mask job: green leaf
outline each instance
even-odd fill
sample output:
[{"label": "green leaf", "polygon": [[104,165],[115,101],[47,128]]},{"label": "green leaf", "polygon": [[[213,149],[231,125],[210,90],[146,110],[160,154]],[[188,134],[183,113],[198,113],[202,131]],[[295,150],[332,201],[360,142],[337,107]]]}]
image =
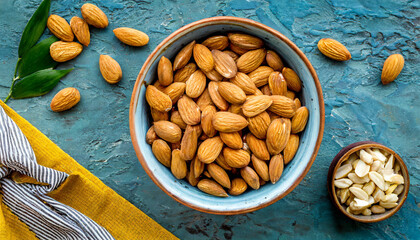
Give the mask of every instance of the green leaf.
[{"label": "green leaf", "polygon": [[61,78],[68,74],[73,68],[72,69],[62,70],[58,70],[48,69],[40,70],[34,73],[23,78],[12,87],[12,98],[17,99],[33,97],[44,95],[50,91],[57,85]]},{"label": "green leaf", "polygon": [[40,38],[46,27],[47,20],[49,16],[49,12],[51,0],[43,0],[43,1],[28,22],[23,32],[19,46],[18,54],[20,58],[32,48]]},{"label": "green leaf", "polygon": [[59,40],[54,36],[52,36],[43,40],[29,50],[22,58],[20,62],[19,69],[19,77],[23,78],[24,77],[33,73],[39,70],[45,69],[52,68],[56,67],[58,63],[53,60],[50,55],[50,45]]}]

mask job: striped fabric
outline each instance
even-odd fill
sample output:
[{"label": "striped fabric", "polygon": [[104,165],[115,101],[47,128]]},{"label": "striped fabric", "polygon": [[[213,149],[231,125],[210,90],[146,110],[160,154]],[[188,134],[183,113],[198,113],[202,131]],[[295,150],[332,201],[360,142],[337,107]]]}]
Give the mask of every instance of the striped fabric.
[{"label": "striped fabric", "polygon": [[[105,240],[110,239],[114,239],[107,230],[76,210],[53,199],[45,194],[52,191],[65,181],[68,176],[66,173],[45,167],[37,164],[35,155],[28,141],[16,124],[8,117],[1,106],[0,106],[0,189],[3,194],[3,201],[18,218],[28,226],[36,235],[40,239],[92,239]],[[16,171],[20,173],[31,177],[42,183],[46,183],[49,185],[38,185],[25,183],[20,185],[16,183],[8,177],[12,171]]]}]

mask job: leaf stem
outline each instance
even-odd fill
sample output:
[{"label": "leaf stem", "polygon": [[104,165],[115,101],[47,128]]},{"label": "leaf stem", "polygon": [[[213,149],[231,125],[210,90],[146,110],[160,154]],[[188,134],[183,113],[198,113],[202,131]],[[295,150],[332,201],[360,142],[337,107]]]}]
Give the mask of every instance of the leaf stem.
[{"label": "leaf stem", "polygon": [[7,102],[10,98],[13,92],[13,87],[15,83],[19,78],[17,75],[18,67],[21,60],[21,58],[18,58],[15,68],[14,74],[12,82],[9,93],[5,100],[4,99],[4,103],[8,103]]}]

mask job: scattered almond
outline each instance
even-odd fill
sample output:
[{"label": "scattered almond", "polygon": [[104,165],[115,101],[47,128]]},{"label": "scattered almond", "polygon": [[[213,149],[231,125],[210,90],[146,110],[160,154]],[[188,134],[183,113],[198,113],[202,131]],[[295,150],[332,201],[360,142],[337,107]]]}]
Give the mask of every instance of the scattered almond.
[{"label": "scattered almond", "polygon": [[121,80],[122,76],[122,71],[120,66],[117,61],[108,55],[100,55],[99,62],[100,70],[103,77],[107,82],[111,84],[115,84],[119,82]]},{"label": "scattered almond", "polygon": [[393,54],[388,57],[385,61],[383,66],[381,78],[382,83],[385,85],[395,80],[402,70],[404,66],[404,59],[402,55],[400,54]]},{"label": "scattered almond", "polygon": [[86,3],[81,7],[81,11],[83,18],[88,24],[93,26],[97,28],[106,28],[108,25],[108,19],[104,12],[99,8],[96,5],[88,3]]},{"label": "scattered almond", "polygon": [[79,42],[85,46],[88,46],[90,43],[90,33],[88,24],[81,18],[74,16],[70,21],[70,25],[71,29]]},{"label": "scattered almond", "polygon": [[351,55],[350,53],[344,45],[337,41],[333,39],[327,38],[323,38],[325,39],[321,39],[318,43],[318,48],[321,52],[321,53],[330,58],[339,61],[345,61],[351,59]]},{"label": "scattered almond", "polygon": [[63,41],[69,42],[73,42],[74,36],[72,30],[68,22],[63,18],[57,15],[53,14],[51,15],[50,15],[47,21],[47,26],[51,33]]},{"label": "scattered almond", "polygon": [[68,87],[70,88],[65,88],[58,92],[54,97],[51,102],[50,106],[52,111],[57,112],[59,112],[67,110],[71,108],[77,104],[80,100],[80,95],[79,91],[75,88]]},{"label": "scattered almond", "polygon": [[84,47],[80,44],[75,42],[68,42],[58,41],[51,44],[50,49],[50,54],[53,60],[57,62],[65,62],[75,58],[76,57],[82,52],[83,48]]},{"label": "scattered almond", "polygon": [[121,27],[113,30],[114,33],[117,38],[122,42],[130,46],[136,46],[134,47],[147,45],[149,41],[149,39],[148,35],[143,32],[142,31],[131,28],[125,27]]}]

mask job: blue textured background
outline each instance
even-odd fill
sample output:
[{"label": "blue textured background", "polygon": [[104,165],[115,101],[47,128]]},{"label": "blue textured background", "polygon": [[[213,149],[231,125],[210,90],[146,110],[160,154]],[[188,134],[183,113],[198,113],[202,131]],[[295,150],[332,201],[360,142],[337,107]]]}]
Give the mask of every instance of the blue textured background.
[{"label": "blue textured background", "polygon": [[[109,17],[110,26],[103,30],[91,28],[91,43],[77,59],[60,65],[60,68],[76,67],[51,93],[42,97],[22,100],[11,100],[8,104],[108,185],[178,237],[185,239],[345,239],[418,239],[420,228],[419,178],[420,132],[420,53],[420,2],[403,0],[383,1],[369,0],[341,1],[251,1],[227,0],[209,1],[199,0],[183,1],[98,0],[90,1],[100,6]],[[281,32],[297,44],[305,53],[316,69],[323,88],[326,112],[326,122],[323,142],[317,158],[309,173],[297,188],[285,198],[266,208],[253,213],[235,216],[217,216],[201,213],[178,204],[157,187],[144,172],[136,157],[131,143],[128,122],[130,96],[137,75],[144,61],[161,40],[180,27],[202,18],[227,15],[249,18],[263,23]],[[409,196],[403,208],[390,219],[374,224],[361,224],[345,218],[330,204],[326,187],[326,175],[331,160],[341,148],[351,143],[363,140],[372,140],[385,144],[398,152],[409,167],[411,183]],[[0,96],[3,100],[7,95],[17,57],[17,48],[23,28],[41,0],[0,0]],[[324,37],[331,37],[345,44],[353,56],[352,60],[342,63],[327,59],[316,48],[317,41]],[[61,113],[53,113],[49,108],[50,100],[61,89],[69,86],[78,88],[82,96],[81,102],[72,110]],[[141,48],[133,48],[120,43],[112,33],[112,29],[123,26],[137,28],[150,35],[150,44]],[[111,86],[102,79],[98,66],[99,54],[109,54],[119,62],[123,70],[123,80],[117,85]],[[402,72],[395,82],[384,87],[379,81],[384,60],[392,53],[400,53],[404,56],[406,63]],[[79,9],[86,2],[79,0],[57,0],[52,3],[51,12],[69,20],[74,15],[81,15]]]}]

